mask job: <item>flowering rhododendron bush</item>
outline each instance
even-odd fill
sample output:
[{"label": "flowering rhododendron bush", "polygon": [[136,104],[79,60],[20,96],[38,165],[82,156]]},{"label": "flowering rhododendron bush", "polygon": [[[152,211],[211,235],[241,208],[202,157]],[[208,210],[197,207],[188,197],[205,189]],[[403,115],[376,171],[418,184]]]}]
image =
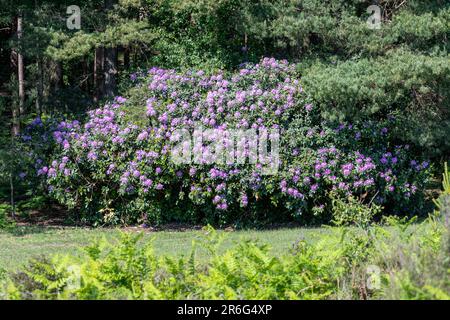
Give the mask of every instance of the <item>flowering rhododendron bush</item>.
[{"label": "flowering rhododendron bush", "polygon": [[[146,222],[155,223],[173,221],[218,223],[283,221],[287,220],[312,221],[324,221],[329,218],[329,192],[343,197],[356,196],[364,203],[376,203],[384,206],[386,212],[407,213],[420,209],[423,188],[428,178],[428,163],[412,158],[408,145],[395,145],[390,136],[390,127],[395,122],[394,118],[371,122],[336,124],[325,123],[303,89],[294,67],[286,62],[265,58],[255,65],[246,65],[233,75],[222,73],[207,75],[200,71],[184,73],[156,68],[133,74],[130,80],[133,84],[126,97],[118,97],[103,107],[90,111],[85,121],[61,121],[36,119],[27,130],[23,138],[33,162],[31,171],[22,173],[24,178],[37,177],[52,197],[81,215],[82,219],[95,223],[125,223]],[[211,161],[211,143],[218,139],[225,144],[235,143],[226,136],[231,130],[250,130],[267,133],[267,161]],[[206,132],[200,144],[183,140],[183,147],[192,147],[190,161],[174,161],[173,150],[180,142],[180,131],[195,135],[195,129],[200,127]],[[241,152],[248,157],[252,148],[251,141],[246,141]],[[267,166],[277,169],[266,173]]]}]

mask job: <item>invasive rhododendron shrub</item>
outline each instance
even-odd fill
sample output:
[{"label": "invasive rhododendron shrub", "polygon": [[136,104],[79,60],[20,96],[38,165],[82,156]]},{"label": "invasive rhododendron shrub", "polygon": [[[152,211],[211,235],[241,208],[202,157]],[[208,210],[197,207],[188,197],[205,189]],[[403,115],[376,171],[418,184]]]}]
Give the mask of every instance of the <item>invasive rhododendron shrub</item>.
[{"label": "invasive rhododendron shrub", "polygon": [[[70,208],[76,208],[88,221],[106,223],[179,221],[224,223],[244,221],[280,221],[284,219],[307,219],[325,217],[329,204],[328,193],[332,191],[343,196],[355,195],[367,203],[374,201],[393,210],[417,210],[419,196],[428,176],[427,163],[411,159],[407,146],[393,146],[389,137],[389,125],[396,119],[389,119],[379,123],[366,123],[331,125],[324,122],[304,91],[293,66],[286,62],[265,58],[255,65],[247,65],[231,76],[221,73],[207,75],[200,71],[180,74],[173,70],[154,68],[145,73],[133,74],[131,80],[134,84],[126,98],[118,97],[103,107],[89,112],[86,123],[64,121],[53,127],[49,136],[56,145],[48,163],[43,163],[44,155],[35,154],[35,174],[43,179],[51,195]],[[230,132],[255,132],[261,140],[234,140]],[[237,148],[230,158],[217,157],[217,146]],[[186,152],[182,161],[176,161],[175,150]],[[26,140],[33,141],[42,137],[41,132],[34,137],[32,129]],[[260,158],[262,141],[268,142],[264,146],[265,156]],[[258,150],[258,155],[252,160],[253,150]]]}]

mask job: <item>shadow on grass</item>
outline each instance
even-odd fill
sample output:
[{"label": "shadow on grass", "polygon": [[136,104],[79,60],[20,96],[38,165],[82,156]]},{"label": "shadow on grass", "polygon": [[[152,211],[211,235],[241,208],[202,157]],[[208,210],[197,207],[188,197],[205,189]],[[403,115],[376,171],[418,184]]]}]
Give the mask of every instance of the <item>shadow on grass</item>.
[{"label": "shadow on grass", "polygon": [[27,225],[12,225],[5,228],[1,229],[0,230],[1,233],[5,233],[10,235],[19,237],[28,235],[33,234],[42,234],[47,233],[50,229],[54,229],[54,227],[39,226]]}]

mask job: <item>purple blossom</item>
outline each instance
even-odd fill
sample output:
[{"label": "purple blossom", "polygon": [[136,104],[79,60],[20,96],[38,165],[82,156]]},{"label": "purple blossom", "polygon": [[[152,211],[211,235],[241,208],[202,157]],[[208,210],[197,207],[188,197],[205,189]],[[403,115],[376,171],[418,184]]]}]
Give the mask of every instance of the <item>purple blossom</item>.
[{"label": "purple blossom", "polygon": [[241,197],[241,206],[246,207],[248,204],[248,198],[246,194],[243,194]]},{"label": "purple blossom", "polygon": [[55,177],[57,173],[55,169],[54,168],[50,168],[48,171],[48,176],[51,177]]},{"label": "purple blossom", "polygon": [[98,159],[98,156],[93,152],[89,152],[87,156],[89,160],[90,160],[94,161]]},{"label": "purple blossom", "polygon": [[150,179],[146,179],[143,183],[144,186],[146,187],[150,187],[153,183],[154,182]]},{"label": "purple blossom", "polygon": [[140,171],[136,170],[133,171],[133,175],[135,178],[139,178],[141,175]]},{"label": "purple blossom", "polygon": [[148,132],[146,131],[144,131],[140,133],[137,138],[138,141],[142,141],[147,139],[148,137]]}]

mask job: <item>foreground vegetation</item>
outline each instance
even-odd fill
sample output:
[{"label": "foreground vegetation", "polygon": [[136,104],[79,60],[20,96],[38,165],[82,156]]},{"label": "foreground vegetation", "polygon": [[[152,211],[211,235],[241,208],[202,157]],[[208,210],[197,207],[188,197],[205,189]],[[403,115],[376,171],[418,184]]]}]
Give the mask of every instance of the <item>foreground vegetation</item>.
[{"label": "foreground vegetation", "polygon": [[[31,226],[21,227],[15,226],[0,232],[0,267],[9,271],[13,271],[25,265],[30,259],[44,255],[61,254],[80,254],[80,248],[85,246],[96,240],[104,238],[109,241],[113,240],[119,236],[121,232],[129,232],[133,234],[143,233],[141,243],[153,242],[155,254],[159,256],[164,255],[178,257],[192,250],[192,241],[198,237],[198,231],[191,229],[184,230],[182,229],[152,232],[147,229],[139,227],[124,229],[112,229],[102,228],[90,229],[78,227],[47,227]],[[297,240],[304,239],[315,243],[322,235],[333,231],[327,228],[281,228],[274,230],[253,230],[217,231],[221,233],[226,233],[222,249],[228,248],[240,240],[253,240],[271,244],[271,253],[275,254],[286,253]],[[203,259],[205,255],[199,255]]]},{"label": "foreground vegetation", "polygon": [[338,228],[329,233],[323,233],[316,243],[305,240],[296,241],[290,249],[274,254],[264,242],[243,241],[223,249],[219,249],[225,233],[219,233],[211,228],[205,228],[196,238],[188,256],[175,256],[165,253],[156,254],[154,249],[158,242],[146,241],[140,242],[142,236],[123,232],[119,239],[95,242],[84,248],[84,252],[77,255],[62,254],[32,259],[23,270],[5,273],[0,297],[8,299],[386,299],[450,299],[449,264],[448,258],[450,227],[442,221],[446,217],[436,216],[413,228],[405,220],[389,219],[390,228],[373,225],[363,229]]}]

